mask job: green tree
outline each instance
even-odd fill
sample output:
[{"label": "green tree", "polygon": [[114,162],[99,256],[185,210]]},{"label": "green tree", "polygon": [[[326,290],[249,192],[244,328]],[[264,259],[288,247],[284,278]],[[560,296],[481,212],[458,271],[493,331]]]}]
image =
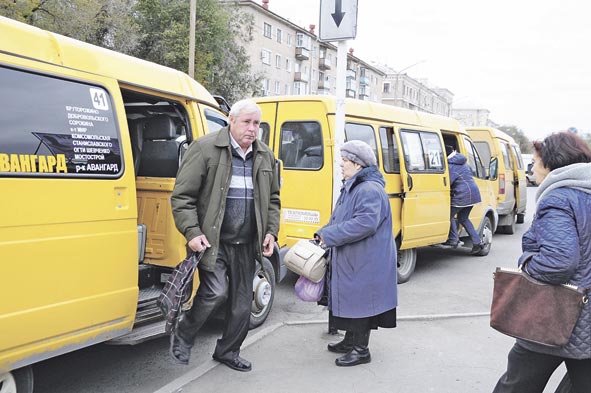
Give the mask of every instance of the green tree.
[{"label": "green tree", "polygon": [[[253,38],[243,32],[252,30],[252,17],[239,11],[235,5],[214,0],[197,0],[195,51],[195,79],[204,85],[210,92],[224,96],[228,101],[232,102],[240,98],[258,93],[258,78],[251,75],[249,59],[245,50],[235,38],[248,42]],[[189,0],[138,0],[135,9],[141,34],[137,56],[187,72],[189,58]]]},{"label": "green tree", "polygon": [[500,130],[508,134],[513,137],[516,142],[519,146],[522,153],[532,153],[532,142],[524,133],[521,129],[514,125],[504,125],[499,127]]},{"label": "green tree", "polygon": [[16,20],[83,41],[125,53],[133,53],[137,42],[137,26],[129,11],[136,0],[16,0],[8,1],[4,0],[0,4],[0,14]]}]

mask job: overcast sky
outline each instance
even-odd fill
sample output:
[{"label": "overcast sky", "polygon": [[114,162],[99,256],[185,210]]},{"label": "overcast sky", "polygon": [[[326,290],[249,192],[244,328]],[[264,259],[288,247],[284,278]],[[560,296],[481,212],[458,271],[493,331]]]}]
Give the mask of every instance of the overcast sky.
[{"label": "overcast sky", "polygon": [[[454,107],[478,107],[490,110],[490,118],[499,124],[519,126],[531,139],[541,138],[552,132],[564,130],[572,126],[583,132],[591,132],[591,2],[587,0],[504,0],[488,1],[466,0],[358,0],[358,22],[356,39],[348,41],[348,47],[353,47],[355,55],[365,61],[377,61],[398,71],[419,62],[405,71],[413,78],[427,78],[432,85],[449,89],[454,95]],[[303,27],[315,23],[318,31],[320,0],[270,0],[269,9]]]}]

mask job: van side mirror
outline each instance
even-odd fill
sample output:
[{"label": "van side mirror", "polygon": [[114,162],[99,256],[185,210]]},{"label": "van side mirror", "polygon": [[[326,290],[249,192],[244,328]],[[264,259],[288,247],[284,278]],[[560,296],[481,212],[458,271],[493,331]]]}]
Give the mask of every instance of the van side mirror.
[{"label": "van side mirror", "polygon": [[498,157],[494,157],[490,159],[488,179],[491,180],[496,180],[498,176]]}]

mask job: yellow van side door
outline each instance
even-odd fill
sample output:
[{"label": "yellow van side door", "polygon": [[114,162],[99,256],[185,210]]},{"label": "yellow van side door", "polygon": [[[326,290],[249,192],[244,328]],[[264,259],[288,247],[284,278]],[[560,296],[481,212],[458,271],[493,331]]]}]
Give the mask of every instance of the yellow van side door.
[{"label": "yellow van side door", "polygon": [[270,143],[277,156],[283,162],[281,199],[282,205],[282,214],[281,231],[285,234],[288,247],[303,238],[312,238],[315,232],[329,220],[332,210],[332,197],[333,155],[330,148],[332,139],[326,114],[327,110],[322,102],[300,102],[260,103],[263,113],[262,122],[270,123]]},{"label": "yellow van side door", "polygon": [[420,129],[409,127],[398,128],[400,152],[401,179],[403,184],[404,198],[402,205],[402,248],[418,247],[443,242],[447,239],[450,223],[450,192],[449,179],[441,135],[438,131]]},{"label": "yellow van side door", "polygon": [[5,278],[0,290],[0,327],[0,369],[15,368],[112,338],[130,330],[135,316],[138,292],[138,242],[136,197],[132,155],[121,94],[116,81],[18,58],[18,69],[2,65],[15,59],[0,55],[0,85],[5,93],[0,100],[3,110],[0,122],[0,189],[6,190],[0,194],[0,275]]}]

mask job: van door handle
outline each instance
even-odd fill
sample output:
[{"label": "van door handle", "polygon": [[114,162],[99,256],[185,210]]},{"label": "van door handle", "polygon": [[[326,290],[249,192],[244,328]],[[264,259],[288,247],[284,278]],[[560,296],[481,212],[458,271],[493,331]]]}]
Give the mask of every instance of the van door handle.
[{"label": "van door handle", "polygon": [[410,191],[412,190],[413,186],[413,182],[412,178],[410,174],[407,174],[407,179],[409,190]]},{"label": "van door handle", "polygon": [[444,175],[443,180],[444,187],[445,186],[447,186],[446,178]]}]

